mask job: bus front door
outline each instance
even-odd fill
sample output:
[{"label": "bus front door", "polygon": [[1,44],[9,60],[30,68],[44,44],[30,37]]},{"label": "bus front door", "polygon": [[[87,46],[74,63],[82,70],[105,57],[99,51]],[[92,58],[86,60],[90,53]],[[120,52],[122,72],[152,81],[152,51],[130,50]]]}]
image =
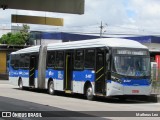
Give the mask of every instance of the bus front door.
[{"label": "bus front door", "polygon": [[106,95],[105,94],[105,64],[104,63],[105,59],[105,55],[103,50],[98,49],[97,51],[96,58],[96,72],[95,87],[95,93],[100,94]]},{"label": "bus front door", "polygon": [[64,76],[65,74],[64,79],[64,90],[67,92],[71,92],[71,85],[72,75],[71,77],[72,69],[72,56],[71,52],[66,52],[65,57],[65,67]]},{"label": "bus front door", "polygon": [[29,86],[34,86],[36,84],[34,83],[35,77],[35,71],[36,57],[34,56],[30,56],[30,61],[29,74]]}]

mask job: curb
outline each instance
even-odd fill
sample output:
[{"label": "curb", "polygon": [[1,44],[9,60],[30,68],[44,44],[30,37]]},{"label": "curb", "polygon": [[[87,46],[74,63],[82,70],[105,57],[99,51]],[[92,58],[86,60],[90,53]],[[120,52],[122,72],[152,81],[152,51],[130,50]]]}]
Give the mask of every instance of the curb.
[{"label": "curb", "polygon": [[158,102],[156,103],[160,102],[160,95],[158,94],[151,94],[148,98],[148,100],[146,101],[153,102]]},{"label": "curb", "polygon": [[9,84],[9,80],[0,80],[0,84]]}]

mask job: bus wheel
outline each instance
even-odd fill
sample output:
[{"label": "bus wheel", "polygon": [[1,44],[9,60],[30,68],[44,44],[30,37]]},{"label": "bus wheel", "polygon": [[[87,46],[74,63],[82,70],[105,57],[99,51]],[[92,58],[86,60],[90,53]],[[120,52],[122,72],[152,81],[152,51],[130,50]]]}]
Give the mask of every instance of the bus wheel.
[{"label": "bus wheel", "polygon": [[94,100],[93,90],[91,86],[89,86],[86,90],[86,96],[88,100]]},{"label": "bus wheel", "polygon": [[53,81],[51,81],[49,82],[48,91],[50,95],[51,93],[51,95],[55,94],[54,88],[54,84]]},{"label": "bus wheel", "polygon": [[19,84],[19,89],[21,89],[22,91],[23,87],[23,84],[22,79],[19,79],[19,83],[18,86]]}]

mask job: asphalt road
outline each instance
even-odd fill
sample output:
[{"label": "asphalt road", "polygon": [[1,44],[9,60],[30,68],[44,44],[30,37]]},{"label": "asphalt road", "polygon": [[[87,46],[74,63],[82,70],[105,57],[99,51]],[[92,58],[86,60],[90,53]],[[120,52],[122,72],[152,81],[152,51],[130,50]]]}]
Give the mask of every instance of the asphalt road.
[{"label": "asphalt road", "polygon": [[[56,95],[52,96],[47,94],[45,90],[20,90],[15,86],[8,84],[8,81],[0,81],[0,111],[14,112],[21,113],[21,116],[24,111],[27,115],[29,114],[25,112],[31,112],[36,113],[40,111],[41,114],[43,118],[37,118],[38,120],[41,119],[72,119],[70,120],[77,119],[88,119],[92,120],[103,119],[112,119],[119,120],[121,116],[117,117],[116,118],[116,114],[120,115],[120,114],[124,115],[125,114],[132,114],[127,112],[128,111],[160,111],[160,103],[156,103],[148,102],[141,101],[129,100],[125,102],[120,101],[117,99],[107,99],[97,98],[96,101],[90,101],[86,100],[83,96],[75,95],[68,95],[60,93]],[[151,119],[151,117],[146,118],[142,117],[136,117],[135,115],[136,119],[152,120]],[[103,115],[105,111],[115,111],[116,112],[108,113],[106,112],[106,114],[111,114],[108,116]],[[131,119],[135,119],[134,117],[132,118],[125,117],[120,119],[127,119],[125,120]],[[32,119],[34,118],[29,118],[23,117],[25,118],[18,117],[19,120],[20,119]],[[152,117],[152,119],[159,119],[159,117]],[[6,119],[10,120],[11,118],[5,118],[4,117],[0,119]],[[127,111],[125,112],[122,113],[122,111]],[[100,111],[104,111],[104,112],[98,112]],[[12,119],[16,119],[18,118],[12,118]],[[100,117],[95,117],[95,116],[99,116]],[[47,118],[44,116],[48,116]],[[54,115],[54,118],[50,118],[53,117]],[[62,112],[57,112],[60,111]]]}]

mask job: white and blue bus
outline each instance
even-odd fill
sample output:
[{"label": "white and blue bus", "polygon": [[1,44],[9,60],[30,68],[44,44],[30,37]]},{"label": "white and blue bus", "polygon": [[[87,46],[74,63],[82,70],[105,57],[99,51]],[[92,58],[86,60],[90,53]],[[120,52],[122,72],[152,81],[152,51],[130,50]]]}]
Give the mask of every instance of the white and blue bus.
[{"label": "white and blue bus", "polygon": [[102,39],[87,40],[70,42],[58,43],[31,47],[19,50],[15,52],[11,53],[10,57],[9,76],[9,81],[13,84],[19,86],[21,89],[25,87],[37,88],[44,89],[48,89],[50,94],[55,94],[56,91],[63,91],[66,93],[77,93],[86,95],[87,99],[92,100],[96,96],[127,96],[144,95],[148,96],[151,92],[151,78],[150,57],[149,53],[148,48],[141,44],[135,41],[116,38],[100,38]]}]

